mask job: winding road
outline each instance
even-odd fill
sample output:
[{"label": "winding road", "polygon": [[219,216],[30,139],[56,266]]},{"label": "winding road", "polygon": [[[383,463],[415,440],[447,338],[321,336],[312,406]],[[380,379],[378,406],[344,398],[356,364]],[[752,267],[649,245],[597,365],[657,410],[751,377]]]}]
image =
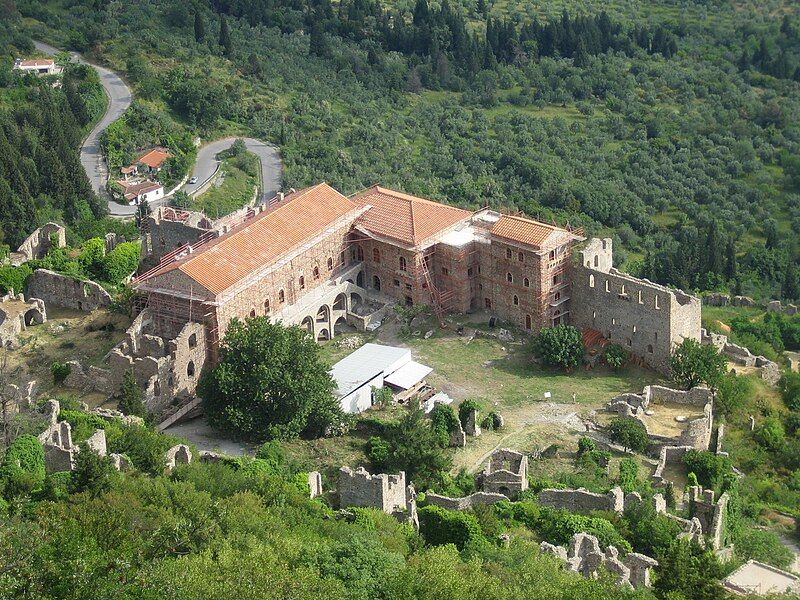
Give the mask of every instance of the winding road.
[{"label": "winding road", "polygon": [[202,186],[215,174],[220,163],[216,158],[217,154],[231,146],[236,139],[242,139],[247,149],[259,158],[261,166],[261,202],[273,198],[281,188],[282,165],[278,148],[256,139],[248,138],[227,137],[210,142],[198,149],[196,161],[192,176],[197,178],[197,182],[193,184],[188,183],[183,187],[184,191],[190,194]]},{"label": "winding road", "polygon": [[[117,74],[106,68],[96,65],[85,60],[78,53],[71,53],[73,60],[93,67],[98,73],[100,80],[109,100],[106,112],[91,131],[84,141],[80,151],[80,160],[94,191],[101,197],[108,197],[106,190],[106,185],[108,178],[108,169],[101,149],[100,138],[103,131],[123,114],[131,104],[132,98],[131,90]],[[113,216],[130,216],[136,214],[136,207],[123,205],[108,199],[108,205],[109,213]],[[56,48],[38,41],[34,41],[36,48],[40,51],[49,55],[54,55],[61,51]]]},{"label": "winding road", "polygon": [[[70,53],[74,61],[92,66],[98,73],[100,80],[109,100],[106,112],[96,124],[82,144],[80,151],[80,160],[94,191],[101,197],[109,198],[106,188],[108,178],[108,168],[101,149],[100,140],[103,131],[126,111],[132,100],[132,92],[125,82],[113,71],[85,60],[78,53]],[[242,138],[248,150],[258,156],[261,166],[261,201],[265,201],[275,196],[281,187],[282,165],[278,148],[262,141],[251,138]],[[216,172],[220,163],[215,157],[218,153],[230,147],[238,137],[228,137],[210,142],[198,149],[196,162],[192,176],[197,178],[197,183],[184,185],[182,189],[190,194],[205,184]],[[120,204],[108,198],[109,215],[116,217],[130,217],[136,213],[137,207]],[[35,46],[39,51],[52,56],[58,53],[59,49],[39,41],[34,41]],[[168,201],[168,197],[152,204],[151,207]]]}]

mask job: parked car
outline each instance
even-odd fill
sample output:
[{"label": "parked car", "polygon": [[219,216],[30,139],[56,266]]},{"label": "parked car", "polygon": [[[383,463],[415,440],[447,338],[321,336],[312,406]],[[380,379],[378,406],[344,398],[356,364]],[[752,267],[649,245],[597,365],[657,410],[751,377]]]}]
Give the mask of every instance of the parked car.
[{"label": "parked car", "polygon": [[189,184],[196,184],[198,180],[199,179],[195,176],[192,176],[189,180]]}]

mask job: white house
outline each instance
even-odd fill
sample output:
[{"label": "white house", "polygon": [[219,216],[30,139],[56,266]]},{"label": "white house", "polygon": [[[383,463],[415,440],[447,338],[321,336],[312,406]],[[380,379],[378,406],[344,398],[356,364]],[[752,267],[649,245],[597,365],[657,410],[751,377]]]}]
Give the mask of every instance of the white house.
[{"label": "white house", "polygon": [[380,388],[387,385],[396,390],[405,391],[419,385],[433,369],[412,360],[410,349],[367,343],[334,365],[331,374],[337,387],[337,394],[343,411],[352,414],[362,412],[373,405],[373,388]]},{"label": "white house", "polygon": [[39,75],[49,75],[60,74],[63,70],[61,66],[57,65],[53,59],[47,58],[41,59],[17,59],[14,64],[14,69]]},{"label": "white house", "polygon": [[122,189],[124,198],[132,205],[136,205],[140,204],[144,201],[152,202],[164,197],[164,187],[159,183],[147,180],[135,183],[124,180],[118,180],[117,182]]}]

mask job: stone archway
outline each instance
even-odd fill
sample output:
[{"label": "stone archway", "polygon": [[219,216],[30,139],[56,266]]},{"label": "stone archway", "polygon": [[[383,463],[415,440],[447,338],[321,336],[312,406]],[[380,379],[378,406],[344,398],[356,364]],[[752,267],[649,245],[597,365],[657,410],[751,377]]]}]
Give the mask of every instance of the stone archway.
[{"label": "stone archway", "polygon": [[344,316],[340,316],[335,322],[333,327],[334,337],[345,333],[349,330],[353,330],[353,328],[348,324],[346,319]]},{"label": "stone archway", "polygon": [[332,306],[333,311],[347,311],[347,296],[343,293],[339,293],[336,297]]},{"label": "stone archway", "polygon": [[328,324],[330,320],[330,308],[326,305],[321,305],[317,312],[315,319],[316,323],[321,324]]},{"label": "stone archway", "polygon": [[317,336],[317,341],[325,341],[331,338],[330,337],[330,336],[327,328],[322,328]]},{"label": "stone archway", "polygon": [[24,317],[24,321],[26,326],[41,324],[45,321],[44,317],[42,313],[38,308],[32,308],[25,312]]},{"label": "stone archway", "polygon": [[351,310],[352,312],[353,308],[363,303],[363,299],[361,295],[357,293],[353,292],[355,293],[351,293],[350,300],[351,298],[350,307],[351,305]]},{"label": "stone archway", "polygon": [[308,334],[314,336],[314,322],[311,316],[306,316],[301,323],[301,328],[305,328]]},{"label": "stone archway", "polygon": [[359,271],[356,278],[356,285],[359,287],[363,288],[364,286],[364,278],[363,271]]}]

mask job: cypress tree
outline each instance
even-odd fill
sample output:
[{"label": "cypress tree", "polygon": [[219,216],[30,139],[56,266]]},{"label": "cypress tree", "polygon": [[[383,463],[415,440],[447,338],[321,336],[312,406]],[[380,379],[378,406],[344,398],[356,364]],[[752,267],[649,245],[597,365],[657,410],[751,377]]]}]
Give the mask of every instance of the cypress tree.
[{"label": "cypress tree", "polygon": [[309,50],[310,54],[325,58],[330,56],[330,48],[326,37],[321,25],[318,20],[315,19],[311,25],[310,36],[310,45]]},{"label": "cypress tree", "polygon": [[787,265],[784,276],[782,291],[783,298],[787,300],[795,300],[800,298],[800,283],[798,282],[798,278],[796,266],[791,260]]},{"label": "cypress tree", "polygon": [[231,56],[233,49],[229,30],[227,22],[224,16],[220,16],[220,26],[219,43],[223,48],[223,54],[227,57]]},{"label": "cypress tree", "polygon": [[200,43],[204,40],[205,36],[205,25],[204,20],[199,10],[195,12],[194,21],[194,33],[196,42]]},{"label": "cypress tree", "polygon": [[737,260],[736,256],[734,240],[730,237],[727,242],[726,253],[726,261],[725,276],[728,281],[736,279],[738,270]]}]

